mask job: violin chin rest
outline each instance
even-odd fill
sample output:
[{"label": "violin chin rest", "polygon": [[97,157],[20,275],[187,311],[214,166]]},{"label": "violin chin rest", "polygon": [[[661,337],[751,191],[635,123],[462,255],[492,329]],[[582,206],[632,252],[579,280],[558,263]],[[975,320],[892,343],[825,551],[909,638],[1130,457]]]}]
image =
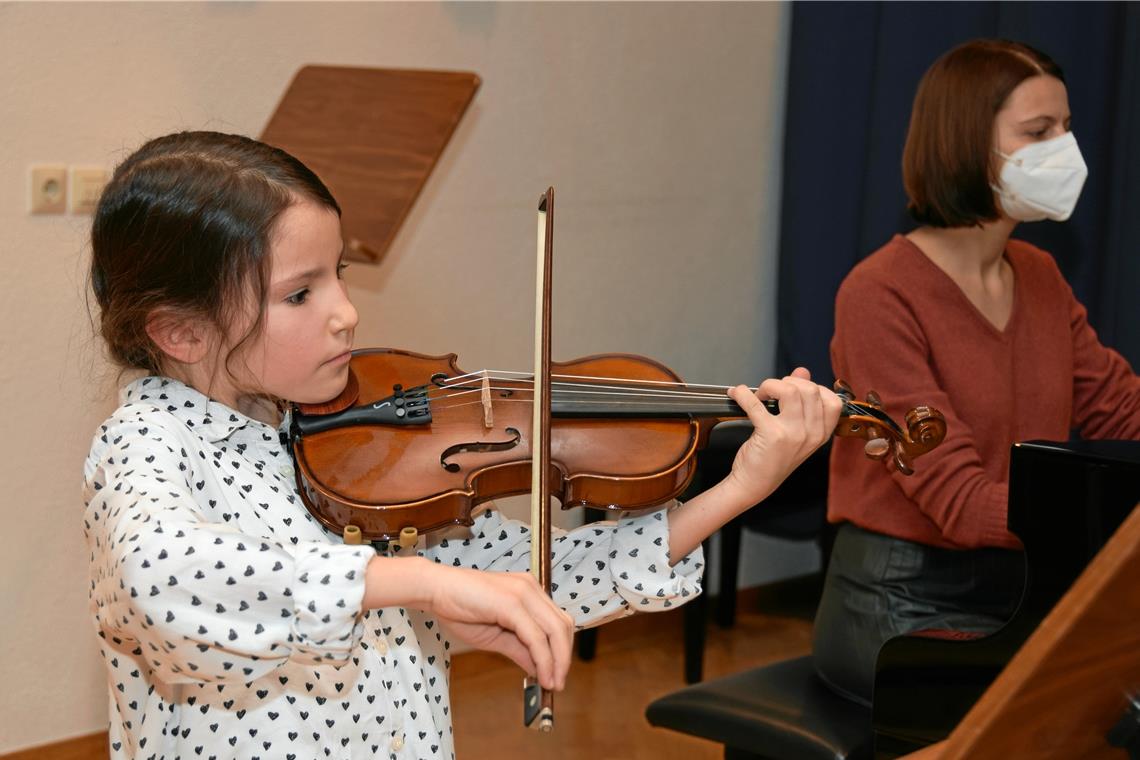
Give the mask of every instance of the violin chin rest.
[{"label": "violin chin rest", "polygon": [[350,366],[348,380],[344,389],[338,396],[326,402],[317,404],[297,404],[298,408],[304,415],[325,415],[340,412],[354,405],[359,397],[359,383],[356,375]]}]

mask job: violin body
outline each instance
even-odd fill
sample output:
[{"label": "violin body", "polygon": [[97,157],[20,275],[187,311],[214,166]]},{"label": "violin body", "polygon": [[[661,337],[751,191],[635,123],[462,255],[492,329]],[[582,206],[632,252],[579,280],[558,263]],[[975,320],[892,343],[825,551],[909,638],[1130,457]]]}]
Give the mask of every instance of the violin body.
[{"label": "violin body", "polygon": [[[427,385],[438,397],[431,401],[431,421],[424,424],[359,424],[291,436],[299,490],[311,513],[330,529],[340,532],[354,524],[368,541],[395,539],[404,528],[413,527],[421,533],[452,525],[471,525],[473,510],[484,501],[531,491],[531,378],[495,379],[489,418],[479,400],[479,379],[442,391],[444,380],[466,375],[456,364],[457,355],[431,356],[395,349],[355,350],[350,365],[357,384],[354,406],[361,407],[392,396],[394,388],[409,389]],[[641,416],[594,418],[581,414],[552,417],[550,485],[565,510],[577,506],[617,509],[636,509],[659,505],[682,493],[695,474],[695,452],[707,442],[709,432],[722,417],[682,415],[663,418]],[[677,383],[681,380],[667,367],[644,357],[610,353],[552,365],[557,375]],[[465,395],[455,392],[470,386]]]}]

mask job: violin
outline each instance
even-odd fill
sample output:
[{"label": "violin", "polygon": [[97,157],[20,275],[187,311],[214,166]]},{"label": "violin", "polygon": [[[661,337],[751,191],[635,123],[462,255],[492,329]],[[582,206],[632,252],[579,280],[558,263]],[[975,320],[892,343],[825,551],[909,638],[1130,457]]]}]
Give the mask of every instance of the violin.
[{"label": "violin", "polygon": [[[496,371],[465,372],[457,366],[457,355],[429,356],[405,350],[374,348],[354,351],[346,391],[326,404],[293,407],[290,439],[299,490],[308,510],[330,530],[368,541],[414,542],[418,535],[453,525],[472,525],[472,511],[483,502],[531,491],[533,374]],[[719,387],[685,384],[676,373],[654,359],[628,354],[603,354],[552,364],[549,489],[566,510],[578,506],[615,510],[635,510],[659,505],[681,494],[695,475],[696,458],[717,423],[747,416]],[[882,410],[882,401],[871,392],[866,401],[855,401],[851,389],[839,381],[835,390],[845,403],[834,435],[863,438],[868,458],[885,459],[903,474],[913,472],[913,460],[940,444],[947,430],[942,413],[922,405],[907,412],[904,429]],[[778,403],[769,400],[766,409],[778,414]]]}]

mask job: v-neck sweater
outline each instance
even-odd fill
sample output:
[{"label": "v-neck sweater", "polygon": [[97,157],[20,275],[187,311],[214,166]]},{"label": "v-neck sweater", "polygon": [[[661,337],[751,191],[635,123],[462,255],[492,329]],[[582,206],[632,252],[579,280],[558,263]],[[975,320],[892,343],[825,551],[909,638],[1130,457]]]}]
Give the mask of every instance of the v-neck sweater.
[{"label": "v-neck sweater", "polygon": [[1140,381],[1122,355],[1102,345],[1051,255],[1023,241],[1010,240],[1004,254],[1014,274],[1013,306],[1006,326],[998,330],[968,298],[959,286],[908,238],[899,235],[857,265],[844,280],[838,292],[831,355],[835,376],[848,382],[860,399],[873,389],[880,396],[888,413],[902,425],[908,409],[925,404],[944,414],[948,433],[940,446],[915,461],[911,477],[866,460],[861,439],[838,439],[832,449],[828,519],[925,544],[949,548],[1020,547],[1018,539],[1006,529],[1010,451],[1014,442],[1039,439],[1064,442],[1075,429],[1084,438],[1140,438]]}]

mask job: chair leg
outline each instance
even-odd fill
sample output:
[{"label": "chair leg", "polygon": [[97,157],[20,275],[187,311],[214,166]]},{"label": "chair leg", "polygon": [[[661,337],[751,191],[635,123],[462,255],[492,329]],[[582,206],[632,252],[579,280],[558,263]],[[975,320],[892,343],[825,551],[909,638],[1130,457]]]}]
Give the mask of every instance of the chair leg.
[{"label": "chair leg", "polygon": [[[706,623],[708,606],[707,595],[703,593],[687,604],[684,609],[684,679],[687,684],[695,684],[703,679],[703,656],[706,639]],[[708,542],[707,538],[704,543],[705,556],[708,557]]]},{"label": "chair leg", "polygon": [[716,621],[721,628],[730,628],[734,625],[737,591],[737,578],[739,570],[739,559],[741,543],[741,526],[739,520],[733,519],[720,530],[720,592],[716,612]]},{"label": "chair leg", "polygon": [[596,654],[597,632],[597,628],[589,628],[577,632],[577,651],[579,659],[588,662],[593,660]]}]

